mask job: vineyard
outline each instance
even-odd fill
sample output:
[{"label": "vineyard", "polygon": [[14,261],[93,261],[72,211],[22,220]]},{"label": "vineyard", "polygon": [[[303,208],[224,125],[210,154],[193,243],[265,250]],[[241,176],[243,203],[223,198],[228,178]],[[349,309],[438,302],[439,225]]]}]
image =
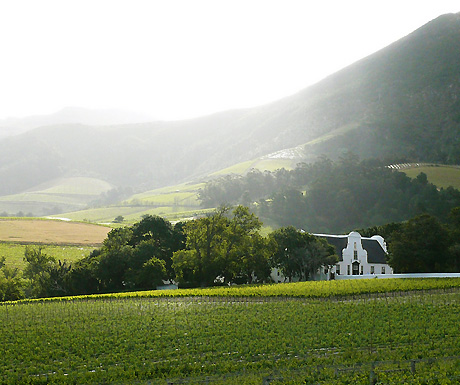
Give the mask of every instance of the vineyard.
[{"label": "vineyard", "polygon": [[[454,384],[460,382],[460,297],[459,280],[414,280],[383,280],[386,284],[403,285],[406,289],[385,293],[382,288],[372,291],[369,286],[381,284],[379,280],[367,280],[368,289],[362,282],[361,292],[354,288],[351,295],[306,295],[242,295],[236,290],[221,290],[220,295],[211,295],[206,290],[176,291],[180,296],[124,295],[4,303],[0,308],[0,382],[6,384],[82,383],[191,384],[205,383],[220,384],[311,384],[366,384],[373,383]],[[270,289],[295,287],[300,293],[301,284],[266,286]],[[424,281],[433,282],[430,290],[422,290],[418,285]],[[322,286],[334,288],[335,283],[321,282]],[[303,284],[304,289],[315,282]],[[441,283],[451,281],[449,286]]]}]

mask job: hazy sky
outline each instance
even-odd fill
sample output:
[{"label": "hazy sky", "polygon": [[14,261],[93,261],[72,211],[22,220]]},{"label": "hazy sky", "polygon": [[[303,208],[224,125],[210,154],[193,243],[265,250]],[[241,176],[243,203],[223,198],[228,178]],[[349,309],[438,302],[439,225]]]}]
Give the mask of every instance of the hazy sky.
[{"label": "hazy sky", "polygon": [[460,0],[276,0],[39,0],[0,0],[0,118],[51,113],[67,106],[94,108],[120,108],[147,113],[160,119],[181,119],[233,108],[249,107],[266,103],[294,93],[355,61],[376,51],[411,32],[441,14],[460,11]]}]

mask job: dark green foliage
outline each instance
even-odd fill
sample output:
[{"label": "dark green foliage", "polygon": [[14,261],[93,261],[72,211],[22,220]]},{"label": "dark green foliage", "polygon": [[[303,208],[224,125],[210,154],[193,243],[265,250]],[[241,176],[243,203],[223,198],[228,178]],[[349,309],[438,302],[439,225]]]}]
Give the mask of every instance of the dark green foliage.
[{"label": "dark green foliage", "polygon": [[[59,125],[44,127],[0,141],[0,195],[18,193],[45,182],[74,173],[98,177],[117,186],[131,186],[137,190],[169,185],[213,172],[240,162],[266,155],[276,151],[309,143],[305,148],[308,160],[323,153],[335,159],[347,151],[354,151],[362,157],[397,158],[405,157],[409,160],[460,163],[460,75],[460,23],[458,15],[444,15],[382,50],[332,75],[315,85],[292,96],[266,106],[249,109],[224,112],[196,119],[173,122],[153,122],[140,125],[112,126]],[[252,188],[234,192],[245,199],[237,203],[248,204],[255,195],[259,195],[255,181]],[[227,191],[230,200],[213,201],[214,189],[218,192],[217,185],[208,188],[205,204],[215,207],[218,203],[234,201],[234,195]],[[124,191],[111,191],[100,202],[111,202],[124,196]]]},{"label": "dark green foliage", "polygon": [[77,262],[66,277],[66,286],[68,294],[84,294],[130,290],[153,289],[162,284],[164,280],[171,280],[176,276],[172,266],[172,256],[174,252],[184,247],[183,223],[179,223],[174,226],[163,218],[157,216],[145,215],[141,221],[130,227],[117,228],[110,231],[101,248],[95,250],[88,256]]},{"label": "dark green foliage", "polygon": [[65,262],[59,261],[43,252],[43,247],[26,247],[24,255],[24,259],[26,266],[24,270],[24,277],[30,281],[27,287],[28,297],[45,297],[60,296],[68,294],[67,281],[68,274],[72,267]]},{"label": "dark green foliage", "polygon": [[449,251],[451,241],[447,229],[434,217],[425,214],[410,220],[403,224],[399,232],[395,232],[389,246],[390,252],[389,263],[397,273],[416,273],[449,272],[455,270]]},{"label": "dark green foliage", "polygon": [[[255,202],[254,207],[260,217],[272,220],[279,226],[293,226],[313,232],[348,232],[354,228],[373,226],[402,221],[423,213],[429,213],[445,221],[452,208],[460,205],[460,192],[452,187],[439,190],[427,181],[426,175],[422,174],[413,180],[401,172],[393,171],[385,166],[383,162],[376,160],[359,161],[356,155],[349,153],[336,162],[324,158],[313,164],[300,164],[292,171],[280,170],[274,173],[264,173],[264,179],[270,182],[256,191],[264,191],[259,195],[251,195],[251,201]],[[225,180],[215,180],[210,184],[215,187],[212,202],[226,201],[234,204],[243,199],[243,194],[234,200],[230,200],[231,195],[226,194],[227,189],[234,191],[230,178],[226,176]],[[254,175],[234,178],[234,183],[245,188],[239,190],[250,191],[254,179]],[[205,187],[200,193],[204,202],[208,202]],[[221,195],[217,196],[216,191],[220,191]]]},{"label": "dark green foliage", "polygon": [[5,265],[5,257],[0,257],[0,301],[13,301],[21,299],[25,297],[24,288],[25,290],[25,281],[20,270],[16,268],[12,268]]},{"label": "dark green foliage", "polygon": [[230,211],[229,207],[223,206],[211,214],[199,219],[188,222],[183,229],[186,236],[186,249],[177,251],[173,257],[173,267],[181,285],[194,286],[211,286],[217,283],[250,283],[254,281],[262,282],[268,279],[270,272],[268,261],[270,250],[270,246],[267,240],[261,237],[258,232],[262,224],[255,215],[249,212],[247,207],[239,206]]},{"label": "dark green foliage", "polygon": [[306,280],[322,266],[331,266],[338,262],[338,258],[335,254],[335,249],[332,245],[328,244],[326,240],[298,230],[291,226],[287,226],[279,229],[271,233],[270,236],[276,246],[276,250],[273,254],[271,263],[273,267],[279,268],[283,273],[291,281],[294,276],[302,280]]}]

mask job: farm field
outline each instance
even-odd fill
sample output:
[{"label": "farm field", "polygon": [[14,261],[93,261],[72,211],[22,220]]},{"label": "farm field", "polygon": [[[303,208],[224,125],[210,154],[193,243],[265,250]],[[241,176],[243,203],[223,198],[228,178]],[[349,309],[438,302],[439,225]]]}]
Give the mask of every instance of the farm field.
[{"label": "farm field", "polygon": [[22,243],[36,244],[96,245],[100,245],[106,237],[107,233],[112,229],[108,227],[86,223],[70,222],[55,220],[27,219],[0,219],[0,241]]},{"label": "farm field", "polygon": [[26,213],[30,212],[37,216],[44,215],[48,212],[56,212],[56,208],[62,211],[77,210],[83,209],[92,201],[98,198],[101,194],[110,190],[113,186],[106,182],[95,178],[76,177],[72,178],[60,178],[45,184],[37,186],[29,191],[18,194],[5,196],[0,196],[0,211],[12,214],[22,211]]},{"label": "farm field", "polygon": [[159,215],[171,221],[192,217],[198,214],[208,211],[200,208],[200,204],[197,199],[197,195],[199,188],[203,187],[204,183],[191,184],[187,183],[183,184],[157,189],[134,195],[128,199],[118,204],[100,208],[89,209],[55,215],[51,217],[63,217],[77,221],[89,221],[97,223],[111,223],[115,217],[120,215],[124,217],[126,224],[133,223],[140,220],[143,215]]},{"label": "farm field", "polygon": [[[94,246],[62,245],[43,245],[43,252],[48,255],[55,257],[56,260],[67,261],[72,263],[90,254],[95,248]],[[21,270],[25,267],[24,256],[26,245],[14,243],[0,242],[0,257],[6,257],[6,265],[13,268],[17,268]]]},{"label": "farm field", "polygon": [[425,173],[429,182],[435,185],[440,188],[446,188],[450,186],[460,190],[460,167],[450,166],[440,166],[426,165],[422,165],[418,167],[413,167],[400,170],[407,175],[412,178],[416,178],[421,172]]},{"label": "farm field", "polygon": [[[383,280],[373,279],[355,286],[350,282],[314,282],[266,286],[265,294],[272,292],[273,298],[263,294],[242,295],[245,288],[221,289],[219,295],[208,295],[206,290],[182,290],[179,296],[148,297],[140,293],[75,298],[26,301],[0,304],[0,351],[3,358],[0,362],[1,383],[109,383],[164,384],[168,383],[261,384],[269,377],[272,384],[369,384],[370,377],[387,384],[457,384],[460,378],[460,336],[458,325],[460,310],[460,280]],[[343,292],[355,294],[326,298],[324,293],[337,293],[337,283]],[[380,285],[387,285],[397,291],[388,294]],[[298,294],[297,298],[291,296],[291,285]],[[439,288],[435,290],[421,290],[422,286]],[[315,299],[311,293],[322,287]],[[301,299],[301,291],[311,292]]]}]

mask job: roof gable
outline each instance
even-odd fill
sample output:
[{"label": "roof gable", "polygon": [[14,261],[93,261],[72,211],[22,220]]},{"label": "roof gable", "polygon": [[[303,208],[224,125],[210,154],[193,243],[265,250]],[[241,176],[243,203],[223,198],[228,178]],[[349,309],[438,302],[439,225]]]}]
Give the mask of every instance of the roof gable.
[{"label": "roof gable", "polygon": [[[370,264],[386,264],[386,253],[377,239],[367,238],[361,238],[362,248],[367,251],[367,262]],[[335,235],[317,234],[313,234],[313,235],[324,238],[332,245],[335,247],[336,253],[339,257],[339,261],[343,261],[343,257],[342,252],[347,246],[348,242],[348,235]]]}]

